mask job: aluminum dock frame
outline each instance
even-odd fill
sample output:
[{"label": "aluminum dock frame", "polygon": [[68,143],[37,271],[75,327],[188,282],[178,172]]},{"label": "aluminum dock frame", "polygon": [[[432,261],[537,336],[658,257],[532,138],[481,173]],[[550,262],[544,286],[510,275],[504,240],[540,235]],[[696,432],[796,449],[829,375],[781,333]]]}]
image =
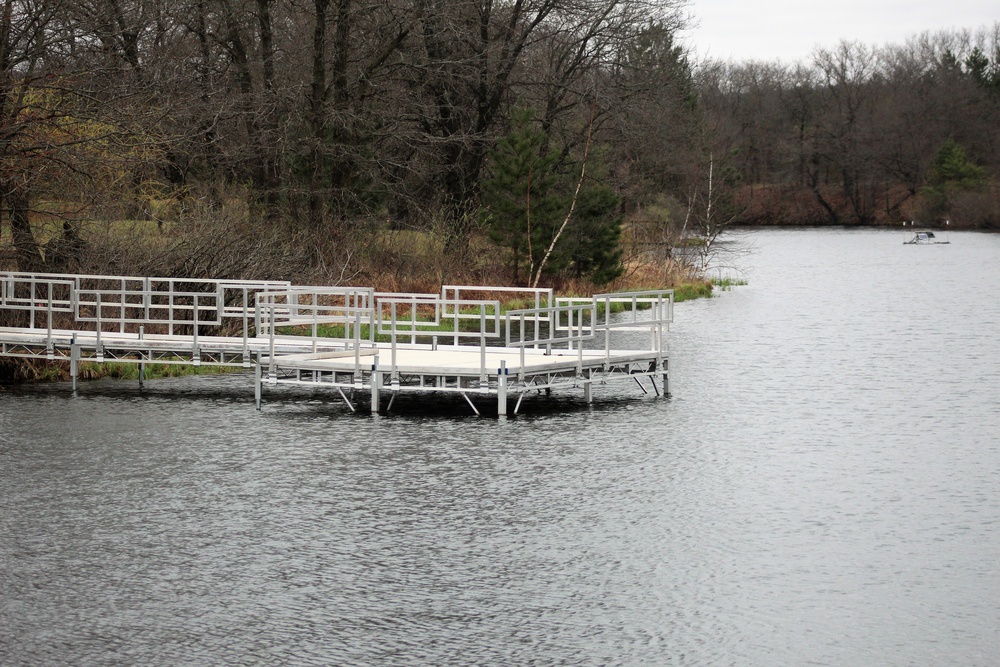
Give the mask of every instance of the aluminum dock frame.
[{"label": "aluminum dock frame", "polygon": [[[217,281],[196,279],[0,272],[0,356],[67,362],[75,391],[81,363],[134,362],[141,369],[152,363],[253,368],[255,405],[260,410],[265,388],[286,385],[330,389],[356,411],[358,394],[367,395],[372,412],[389,411],[399,394],[459,394],[478,415],[474,398],[493,397],[499,415],[516,414],[527,394],[582,389],[585,402],[593,401],[593,385],[639,382],[648,377],[654,393],[670,391],[666,337],[673,314],[672,290],[601,294],[586,298],[559,298],[549,289],[447,285],[435,294],[385,293],[366,287],[299,287],[283,281]],[[513,299],[528,306],[504,312],[500,303]]]}]

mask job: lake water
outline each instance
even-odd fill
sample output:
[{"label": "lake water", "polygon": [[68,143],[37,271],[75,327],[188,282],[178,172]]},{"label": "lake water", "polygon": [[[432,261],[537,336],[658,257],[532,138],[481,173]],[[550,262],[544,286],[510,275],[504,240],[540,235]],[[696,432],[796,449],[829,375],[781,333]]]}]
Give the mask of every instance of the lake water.
[{"label": "lake water", "polygon": [[636,386],[596,392],[592,407],[579,396],[525,399],[526,414],[510,420],[480,419],[434,405],[433,415],[401,399],[390,417],[354,416],[328,394],[266,392],[264,412],[253,411],[252,380],[243,375],[151,381],[141,393],[135,383],[89,382],[73,397],[65,384],[0,392],[0,664],[565,665],[992,665],[1000,650],[1000,236],[952,232],[949,246],[904,246],[902,231],[801,230],[742,233],[732,247],[754,250],[731,258],[750,283],[707,300],[678,304],[671,336],[671,399],[645,397]]}]

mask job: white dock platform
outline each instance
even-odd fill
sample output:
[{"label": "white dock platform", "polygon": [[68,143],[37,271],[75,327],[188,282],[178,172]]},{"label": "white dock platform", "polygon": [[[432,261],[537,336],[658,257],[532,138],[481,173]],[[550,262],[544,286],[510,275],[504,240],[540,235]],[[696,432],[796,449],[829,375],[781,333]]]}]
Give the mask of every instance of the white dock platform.
[{"label": "white dock platform", "polygon": [[[556,298],[551,290],[480,286],[444,286],[440,294],[396,294],[355,287],[296,287],[280,282],[233,282],[137,277],[10,273],[0,274],[0,356],[68,361],[75,391],[79,362],[165,363],[254,367],[256,407],[261,408],[264,388],[290,384],[331,389],[356,411],[359,391],[372,411],[388,410],[399,393],[458,393],[479,413],[472,396],[494,396],[499,416],[508,414],[508,400],[516,396],[515,414],[527,392],[580,389],[589,403],[593,385],[648,377],[657,395],[656,375],[662,377],[664,395],[669,390],[666,336],[673,313],[673,291],[604,294],[586,298]],[[532,307],[502,312],[499,297],[526,300]],[[638,331],[648,335],[648,349],[634,349]],[[618,349],[613,343],[625,333],[632,348]]]}]

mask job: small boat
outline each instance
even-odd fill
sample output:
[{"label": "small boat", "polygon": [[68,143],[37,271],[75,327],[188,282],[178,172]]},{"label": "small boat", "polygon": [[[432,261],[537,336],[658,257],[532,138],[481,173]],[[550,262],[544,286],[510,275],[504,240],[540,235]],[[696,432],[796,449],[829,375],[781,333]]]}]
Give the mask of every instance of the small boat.
[{"label": "small boat", "polygon": [[935,244],[949,244],[950,242],[946,240],[939,240],[932,231],[919,231],[914,233],[914,236],[910,240],[904,241],[904,244],[928,245]]}]

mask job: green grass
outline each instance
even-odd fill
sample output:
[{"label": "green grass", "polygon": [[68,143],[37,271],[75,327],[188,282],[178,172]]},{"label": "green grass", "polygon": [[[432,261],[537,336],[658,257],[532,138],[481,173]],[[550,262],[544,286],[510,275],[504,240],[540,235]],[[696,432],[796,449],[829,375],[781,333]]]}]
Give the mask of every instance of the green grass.
[{"label": "green grass", "polygon": [[717,277],[711,279],[711,284],[723,291],[728,291],[737,286],[744,286],[748,284],[746,280],[729,277]]},{"label": "green grass", "polygon": [[[152,379],[198,375],[210,375],[243,371],[243,367],[227,366],[197,366],[185,364],[146,363],[144,367],[144,379]],[[126,380],[139,380],[139,364],[135,363],[115,362],[81,362],[79,369],[79,378],[86,380],[108,378]]]},{"label": "green grass", "polygon": [[699,282],[695,283],[686,283],[675,287],[675,302],[681,302],[694,299],[711,297],[713,293],[713,284],[710,282]]}]

